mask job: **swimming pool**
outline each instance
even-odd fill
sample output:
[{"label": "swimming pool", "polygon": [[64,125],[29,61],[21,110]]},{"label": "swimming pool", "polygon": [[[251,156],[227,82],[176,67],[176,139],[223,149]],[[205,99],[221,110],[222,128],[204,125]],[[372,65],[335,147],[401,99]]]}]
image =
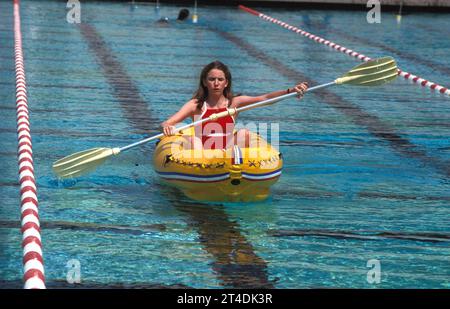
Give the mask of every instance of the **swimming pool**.
[{"label": "swimming pool", "polygon": [[[252,95],[285,88],[306,77],[312,84],[329,82],[357,64],[355,60],[253,17],[233,7],[199,7],[199,24],[183,23],[156,24],[154,5],[98,2],[82,4],[80,25],[66,23],[66,3],[48,1],[21,1],[22,30],[41,221],[47,287],[71,286],[65,283],[72,259],[79,261],[82,284],[87,287],[192,287],[197,288],[252,287],[299,288],[335,287],[346,288],[449,288],[449,157],[449,99],[401,80],[376,88],[336,87],[310,94],[301,101],[291,100],[240,115],[242,123],[261,122],[280,125],[280,149],[284,156],[283,176],[273,188],[271,198],[265,202],[248,204],[200,204],[188,199],[175,190],[160,185],[151,163],[153,143],[111,159],[95,172],[71,181],[58,181],[51,171],[52,162],[68,154],[93,147],[124,146],[156,132],[159,124],[189,99],[196,86],[198,73],[205,64],[218,59],[229,65],[233,74],[235,92]],[[450,22],[446,15],[434,14],[405,15],[399,27],[393,14],[383,13],[381,24],[367,24],[365,12],[330,11],[260,8],[265,13],[373,57],[393,55],[401,68],[447,86],[450,67],[448,52],[450,43],[440,37]],[[0,2],[1,151],[2,177],[0,181],[1,221],[0,279],[3,287],[20,287],[22,278],[16,153],[15,100],[12,18],[12,3]],[[162,4],[161,15],[175,18],[180,7]],[[368,280],[375,262],[381,267],[380,283]]]}]

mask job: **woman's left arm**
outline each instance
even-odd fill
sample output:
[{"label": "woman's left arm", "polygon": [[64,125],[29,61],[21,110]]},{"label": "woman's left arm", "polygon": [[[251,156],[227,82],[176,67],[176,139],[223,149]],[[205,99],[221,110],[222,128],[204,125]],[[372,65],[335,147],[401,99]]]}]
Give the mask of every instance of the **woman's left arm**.
[{"label": "woman's left arm", "polygon": [[258,96],[240,96],[233,99],[231,107],[237,107],[235,108],[246,106],[258,102],[273,98],[293,92],[297,92],[297,98],[301,99],[308,87],[308,82],[301,82],[294,86],[294,87],[276,91],[268,93]]}]

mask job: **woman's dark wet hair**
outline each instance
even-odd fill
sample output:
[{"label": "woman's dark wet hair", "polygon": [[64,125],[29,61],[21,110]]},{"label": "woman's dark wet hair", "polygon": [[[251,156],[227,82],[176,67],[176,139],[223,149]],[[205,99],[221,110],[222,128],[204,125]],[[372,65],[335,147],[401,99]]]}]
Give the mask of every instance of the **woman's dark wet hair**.
[{"label": "woman's dark wet hair", "polygon": [[183,21],[184,20],[189,16],[189,10],[184,8],[179,11],[179,14],[177,20]]},{"label": "woman's dark wet hair", "polygon": [[223,94],[228,100],[230,105],[233,97],[232,90],[232,77],[230,71],[226,65],[219,61],[214,61],[205,66],[202,70],[200,76],[198,89],[194,94],[192,98],[197,100],[197,106],[199,109],[202,107],[203,103],[208,97],[208,90],[205,84],[208,73],[213,69],[217,69],[223,72],[228,83],[226,88],[224,89]]}]

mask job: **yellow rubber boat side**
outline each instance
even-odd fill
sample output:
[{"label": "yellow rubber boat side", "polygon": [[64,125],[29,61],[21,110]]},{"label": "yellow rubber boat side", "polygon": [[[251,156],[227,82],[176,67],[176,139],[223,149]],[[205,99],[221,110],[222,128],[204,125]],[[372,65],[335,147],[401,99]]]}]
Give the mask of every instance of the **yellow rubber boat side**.
[{"label": "yellow rubber boat side", "polygon": [[230,202],[252,202],[264,200],[269,196],[271,186],[276,183],[281,175],[283,163],[280,152],[269,144],[256,133],[250,132],[250,147],[242,148],[235,146],[226,150],[216,149],[206,150],[202,149],[196,150],[185,149],[183,144],[188,136],[194,135],[194,129],[189,129],[172,136],[162,138],[157,145],[154,154],[154,168],[163,181],[181,190],[189,198],[199,201]]}]

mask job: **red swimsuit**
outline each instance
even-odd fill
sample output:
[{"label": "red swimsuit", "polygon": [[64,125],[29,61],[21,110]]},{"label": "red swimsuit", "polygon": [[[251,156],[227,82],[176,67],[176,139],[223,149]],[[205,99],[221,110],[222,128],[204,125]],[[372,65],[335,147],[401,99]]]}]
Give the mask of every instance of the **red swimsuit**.
[{"label": "red swimsuit", "polygon": [[[234,117],[228,115],[214,121],[210,121],[203,123],[197,127],[195,131],[197,137],[201,137],[204,150],[205,149],[223,149],[226,147],[227,143],[233,136],[234,127],[235,121]],[[203,103],[201,115],[197,115],[194,120],[205,119],[212,115],[212,114],[222,112],[227,110],[227,108],[214,109],[208,108],[206,102]]]}]

